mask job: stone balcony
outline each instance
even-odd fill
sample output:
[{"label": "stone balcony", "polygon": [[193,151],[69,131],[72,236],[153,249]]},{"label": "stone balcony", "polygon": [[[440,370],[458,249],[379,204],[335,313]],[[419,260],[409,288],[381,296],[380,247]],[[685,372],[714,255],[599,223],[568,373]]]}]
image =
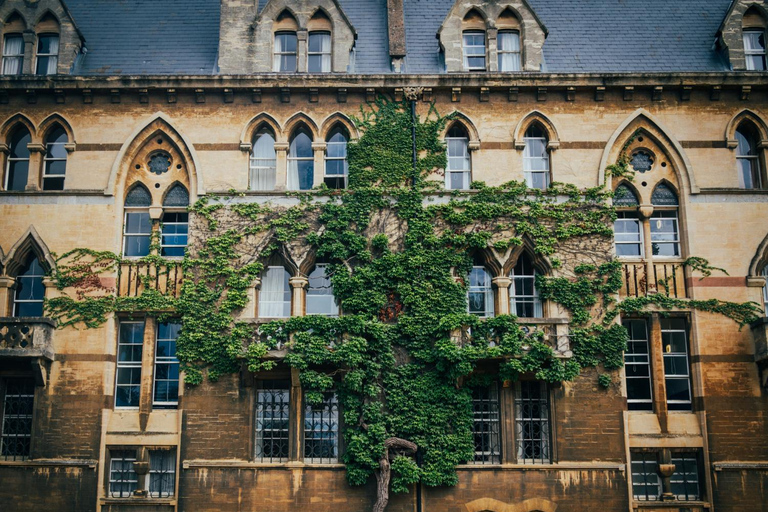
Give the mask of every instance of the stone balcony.
[{"label": "stone balcony", "polygon": [[28,317],[21,318],[9,317],[2,317],[0,321],[0,358],[16,358],[43,359],[47,361],[53,361],[54,357],[53,342],[53,333],[55,329],[55,321],[46,318]]},{"label": "stone balcony", "polygon": [[624,262],[623,267],[623,286],[619,293],[621,298],[630,297],[640,297],[655,293],[661,293],[676,298],[688,298],[684,268],[681,262],[655,262],[651,263],[639,261],[637,262]]}]

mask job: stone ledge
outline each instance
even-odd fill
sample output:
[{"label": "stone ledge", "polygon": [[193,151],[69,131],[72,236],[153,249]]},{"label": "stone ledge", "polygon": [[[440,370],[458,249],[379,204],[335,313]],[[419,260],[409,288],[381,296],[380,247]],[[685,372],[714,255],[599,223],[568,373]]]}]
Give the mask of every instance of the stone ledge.
[{"label": "stone ledge", "polygon": [[573,461],[569,462],[564,462],[545,464],[465,464],[457,466],[457,470],[461,471],[470,470],[482,470],[491,471],[495,470],[510,471],[568,471],[572,470],[583,471],[618,471],[622,473],[626,471],[626,464],[622,463],[598,462],[584,462]]},{"label": "stone ledge", "polygon": [[734,461],[730,462],[718,462],[712,463],[714,471],[733,470],[737,470],[768,471],[768,461],[756,461],[752,462],[738,461]]},{"label": "stone ledge", "polygon": [[81,467],[85,467],[95,470],[98,464],[98,461],[94,459],[32,459],[34,460],[14,461],[8,461],[0,460],[0,467]]},{"label": "stone ledge", "polygon": [[249,469],[254,470],[267,469],[284,470],[305,469],[338,471],[347,469],[345,465],[340,463],[324,464],[306,463],[299,461],[281,462],[271,463],[243,461],[239,460],[184,460],[181,465],[183,469],[205,468],[208,469]]}]

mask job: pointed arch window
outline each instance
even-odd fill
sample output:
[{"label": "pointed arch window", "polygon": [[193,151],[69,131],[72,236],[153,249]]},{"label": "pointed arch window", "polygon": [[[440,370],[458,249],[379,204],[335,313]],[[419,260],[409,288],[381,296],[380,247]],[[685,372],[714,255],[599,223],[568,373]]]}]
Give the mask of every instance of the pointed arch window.
[{"label": "pointed arch window", "polygon": [[651,201],[654,207],[654,211],[650,219],[652,252],[654,256],[669,257],[681,257],[678,215],[678,201],[677,194],[666,183],[659,183],[653,191]]},{"label": "pointed arch window", "polygon": [[737,165],[739,173],[739,187],[745,189],[756,189],[762,187],[762,178],[761,165],[758,148],[758,139],[756,131],[753,127],[745,123],[738,127],[735,133],[737,144]]},{"label": "pointed arch window", "polygon": [[328,263],[317,263],[314,270],[308,275],[309,283],[307,291],[306,304],[306,311],[307,315],[317,315],[334,317],[339,315],[339,308],[334,296],[330,273],[330,269]]},{"label": "pointed arch window", "polygon": [[282,31],[275,33],[274,46],[274,51],[273,70],[276,72],[297,72],[297,57],[298,45],[296,32],[290,31]]},{"label": "pointed arch window", "polygon": [[24,55],[24,43],[22,34],[8,34],[4,36],[3,53],[3,60],[2,75],[22,75]]},{"label": "pointed arch window", "polygon": [[163,213],[161,227],[161,255],[169,257],[183,257],[188,241],[188,215],[187,208],[189,204],[189,194],[186,188],[179,184],[175,184],[168,192],[163,203]]},{"label": "pointed arch window", "polygon": [[468,276],[467,303],[467,313],[484,318],[494,317],[494,298],[491,275],[485,267],[481,265],[474,265]]},{"label": "pointed arch window", "polygon": [[624,184],[620,184],[616,189],[614,193],[614,205],[619,209],[617,212],[617,218],[614,223],[614,227],[616,254],[620,258],[643,257],[644,253],[643,246],[643,235],[641,222],[637,208],[639,205],[639,200],[634,191]]},{"label": "pointed arch window", "polygon": [[312,188],[314,179],[314,156],[312,146],[312,139],[307,129],[303,127],[298,129],[291,140],[290,145],[288,159],[288,167],[287,186],[288,190],[309,190]]},{"label": "pointed arch window", "polygon": [[38,259],[33,253],[28,258],[16,278],[13,308],[13,317],[42,317],[45,291],[43,280],[45,276],[45,272]]},{"label": "pointed arch window", "polygon": [[264,318],[287,318],[291,316],[291,298],[290,275],[284,266],[275,264],[267,266],[266,270],[263,274],[259,296],[259,317]]},{"label": "pointed arch window", "polygon": [[265,126],[258,130],[253,140],[251,157],[250,158],[250,172],[249,181],[251,190],[261,190],[266,191],[275,189],[276,179],[276,152],[274,147],[275,143],[275,133],[269,128]]},{"label": "pointed arch window", "polygon": [[500,72],[515,72],[521,70],[521,57],[520,34],[518,31],[508,30],[503,30],[498,32],[497,44],[498,68]]},{"label": "pointed arch window", "polygon": [[767,284],[763,288],[763,297],[764,307],[767,317],[768,315],[768,264],[762,268],[761,275],[766,278]]},{"label": "pointed arch window", "polygon": [[44,161],[43,184],[43,190],[63,190],[65,178],[67,161],[67,154],[66,145],[69,141],[65,130],[61,126],[57,125],[47,133],[45,141],[45,147],[46,151]]},{"label": "pointed arch window", "polygon": [[57,74],[59,46],[59,34],[39,34],[38,39],[37,50],[36,75],[52,75]]},{"label": "pointed arch window", "polygon": [[451,127],[446,136],[447,154],[447,164],[445,180],[445,187],[450,190],[464,190],[469,188],[471,176],[471,160],[469,152],[469,140],[467,132],[460,124],[456,123]]},{"label": "pointed arch window", "polygon": [[765,30],[760,28],[756,29],[743,30],[743,39],[746,64],[746,70],[763,71],[767,69],[766,62],[766,53]]},{"label": "pointed arch window", "polygon": [[151,239],[152,223],[149,213],[149,208],[151,204],[151,196],[149,190],[141,184],[137,184],[129,192],[126,197],[124,210],[125,210],[123,234],[123,255],[129,257],[140,257],[149,255]]},{"label": "pointed arch window", "polygon": [[519,317],[524,318],[539,318],[543,317],[543,306],[536,287],[536,278],[537,272],[530,257],[527,252],[523,252],[518,259],[516,264],[510,274],[512,281],[510,291],[510,311]]},{"label": "pointed arch window", "polygon": [[485,31],[479,30],[467,30],[463,32],[463,44],[464,66],[465,71],[486,71],[486,36]]},{"label": "pointed arch window", "polygon": [[345,129],[340,126],[336,126],[329,134],[326,145],[325,166],[325,174],[324,181],[327,186],[332,189],[342,189],[347,187],[348,168],[347,153],[348,135]]},{"label": "pointed arch window", "polygon": [[544,189],[548,188],[550,183],[550,162],[548,150],[548,138],[544,129],[539,123],[533,123],[527,129],[524,135],[524,142],[523,167],[526,183],[529,188]]},{"label": "pointed arch window", "polygon": [[30,152],[27,145],[31,142],[31,135],[29,131],[25,126],[19,125],[12,133],[9,142],[9,153],[7,163],[5,189],[12,191],[21,191],[25,190],[28,179],[30,159]]},{"label": "pointed arch window", "polygon": [[314,31],[308,33],[308,73],[327,73],[331,71],[331,57],[332,53],[331,44],[331,33],[326,31]]}]

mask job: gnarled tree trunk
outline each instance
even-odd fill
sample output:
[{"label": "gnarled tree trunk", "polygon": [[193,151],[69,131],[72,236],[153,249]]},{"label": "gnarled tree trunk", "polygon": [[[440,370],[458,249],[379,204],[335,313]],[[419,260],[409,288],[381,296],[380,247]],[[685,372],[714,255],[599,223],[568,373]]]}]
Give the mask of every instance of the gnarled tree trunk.
[{"label": "gnarled tree trunk", "polygon": [[400,438],[392,437],[384,440],[384,453],[379,462],[379,471],[376,475],[377,481],[377,500],[373,507],[372,512],[384,512],[388,503],[389,497],[389,487],[391,472],[391,468],[390,457],[401,454],[408,454],[415,453],[417,449],[417,445],[410,441]]}]

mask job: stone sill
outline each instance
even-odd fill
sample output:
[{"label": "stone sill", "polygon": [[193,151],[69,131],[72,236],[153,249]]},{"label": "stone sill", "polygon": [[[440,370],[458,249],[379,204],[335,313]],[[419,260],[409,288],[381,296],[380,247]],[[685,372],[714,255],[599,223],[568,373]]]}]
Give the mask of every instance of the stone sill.
[{"label": "stone sill", "polygon": [[100,498],[100,504],[117,504],[127,506],[145,506],[149,505],[170,506],[174,506],[178,503],[175,498],[159,498],[137,497],[129,497],[125,498]]},{"label": "stone sill", "polygon": [[51,191],[39,190],[9,191],[5,190],[0,190],[0,196],[105,196],[104,190],[82,189],[68,189],[66,190]]},{"label": "stone sill", "polygon": [[86,467],[90,469],[96,469],[98,461],[93,459],[30,459],[32,460],[16,461],[10,461],[0,460],[0,467],[4,466],[19,467]]},{"label": "stone sill", "polygon": [[749,462],[743,461],[733,461],[731,462],[716,462],[712,464],[715,471],[731,470],[742,471],[740,470],[763,471],[768,471],[768,461],[753,461]]},{"label": "stone sill", "polygon": [[467,464],[456,465],[456,469],[460,471],[472,471],[476,470],[485,471],[494,471],[498,470],[505,471],[568,471],[572,470],[581,471],[618,471],[622,473],[626,471],[626,464],[622,463],[598,462],[575,462],[564,462],[540,464]]},{"label": "stone sill", "polygon": [[677,510],[684,509],[688,509],[699,510],[697,509],[709,510],[711,506],[710,502],[696,501],[671,501],[667,502],[661,501],[633,501],[633,509],[672,509]]},{"label": "stone sill", "polygon": [[249,469],[253,470],[266,469],[278,469],[282,470],[305,469],[328,470],[336,471],[345,470],[346,466],[340,463],[319,464],[315,463],[305,463],[300,461],[278,462],[272,463],[243,461],[237,460],[187,460],[182,462],[182,469],[204,468],[233,469]]}]

